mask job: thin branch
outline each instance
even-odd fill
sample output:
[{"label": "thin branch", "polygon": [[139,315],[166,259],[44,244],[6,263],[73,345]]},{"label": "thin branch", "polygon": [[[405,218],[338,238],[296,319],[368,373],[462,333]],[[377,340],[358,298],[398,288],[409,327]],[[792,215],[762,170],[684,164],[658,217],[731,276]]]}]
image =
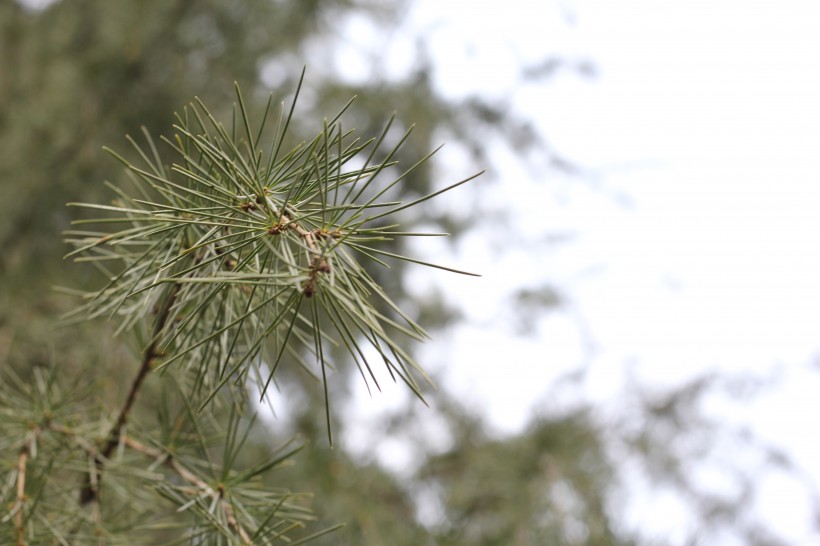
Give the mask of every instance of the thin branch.
[{"label": "thin branch", "polygon": [[181,286],[176,282],[170,288],[156,319],[151,342],[144,352],[142,363],[133,381],[128,395],[115,423],[110,430],[107,440],[103,448],[95,457],[95,477],[91,472],[87,475],[85,484],[80,495],[80,504],[84,505],[98,500],[98,491],[105,459],[109,458],[120,441],[120,436],[129,416],[139,390],[152,368],[152,363],[161,354],[156,350],[160,340],[160,334],[164,328]]},{"label": "thin branch", "polygon": [[235,517],[232,506],[224,498],[220,500],[221,506],[225,514],[229,526],[239,535],[242,540],[242,543],[247,546],[254,546],[251,538]]},{"label": "thin branch", "polygon": [[83,438],[81,434],[70,428],[57,423],[49,422],[47,426],[50,431],[64,435],[79,446],[87,455],[94,456],[97,452],[97,448]]},{"label": "thin branch", "polygon": [[37,440],[43,430],[39,427],[35,427],[29,431],[26,435],[18,453],[16,469],[16,495],[15,502],[7,516],[2,521],[8,521],[9,516],[12,518],[17,540],[16,546],[26,546],[25,533],[25,506],[27,501],[26,490],[27,466],[29,460],[32,456],[32,446]]},{"label": "thin branch", "polygon": [[17,465],[17,493],[14,520],[14,525],[17,536],[17,546],[25,546],[24,509],[26,498],[25,492],[26,472],[26,467],[30,452],[29,443],[27,440],[19,451]]},{"label": "thin branch", "polygon": [[[280,221],[268,229],[268,234],[275,235],[289,229],[293,230],[303,238],[310,254],[313,255],[308,270],[308,278],[302,288],[303,294],[310,299],[315,293],[315,285],[316,277],[321,273],[326,274],[330,273],[330,264],[324,257],[317,244],[318,240],[329,238],[336,239],[343,235],[338,229],[328,230],[324,228],[316,228],[312,230],[308,230],[295,220],[291,219],[285,212],[280,212]],[[275,205],[268,199],[270,209],[276,210]]]}]

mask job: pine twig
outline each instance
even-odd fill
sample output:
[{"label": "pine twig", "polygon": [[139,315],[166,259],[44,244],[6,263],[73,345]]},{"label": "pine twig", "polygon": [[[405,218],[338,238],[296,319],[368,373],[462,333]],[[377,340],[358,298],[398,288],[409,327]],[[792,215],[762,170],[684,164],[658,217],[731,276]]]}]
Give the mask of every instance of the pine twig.
[{"label": "pine twig", "polygon": [[152,363],[160,354],[157,349],[160,338],[160,334],[164,328],[180,288],[180,284],[172,284],[167,296],[160,309],[155,322],[152,339],[144,353],[141,365],[131,385],[128,395],[115,423],[110,430],[104,447],[95,456],[95,469],[87,474],[84,486],[80,494],[80,504],[84,505],[98,500],[98,491],[105,459],[109,458],[120,441],[121,434],[129,416],[139,390],[152,368]]},{"label": "pine twig", "polygon": [[207,497],[217,500],[226,518],[228,525],[240,538],[244,546],[253,546],[253,542],[247,531],[237,520],[232,507],[225,497],[224,490],[220,488],[216,490],[199,477],[179,463],[172,455],[146,445],[130,437],[126,437],[122,440],[126,446],[136,451],[158,460],[162,460],[163,464],[171,469],[182,479],[204,493]]}]

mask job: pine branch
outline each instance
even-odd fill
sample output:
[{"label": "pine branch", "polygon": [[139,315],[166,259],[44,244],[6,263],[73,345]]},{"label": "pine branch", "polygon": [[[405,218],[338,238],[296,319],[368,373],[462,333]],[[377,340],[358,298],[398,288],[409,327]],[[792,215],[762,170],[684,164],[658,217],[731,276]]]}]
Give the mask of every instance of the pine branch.
[{"label": "pine branch", "polygon": [[[424,340],[428,334],[389,297],[368,270],[371,266],[388,267],[391,259],[466,274],[470,273],[408,257],[385,245],[400,238],[443,234],[403,230],[388,218],[463,184],[474,176],[405,204],[384,198],[410,179],[431,153],[396,176],[398,150],[411,134],[408,129],[391,149],[383,151],[393,117],[378,137],[363,142],[341,127],[341,115],[349,103],[311,140],[287,150],[284,145],[297,97],[272,136],[264,133],[267,108],[258,129],[252,129],[242,96],[237,88],[238,110],[229,131],[198,100],[177,117],[174,139],[164,139],[178,159],[168,168],[146,131],[146,150],[129,138],[142,162],[138,165],[111,151],[124,166],[132,187],[109,184],[117,197],[110,205],[71,203],[101,213],[101,217],[76,220],[65,238],[74,248],[67,256],[94,265],[106,278],[102,289],[85,294],[85,304],[66,317],[70,321],[119,317],[118,333],[152,331],[124,402],[98,450],[78,435],[75,439],[91,462],[80,491],[79,506],[92,504],[95,530],[102,530],[100,503],[101,481],[118,445],[146,455],[174,473],[178,478],[153,482],[153,490],[196,518],[190,537],[216,533],[245,545],[290,541],[289,531],[301,527],[306,511],[296,503],[283,504],[288,495],[259,491],[244,482],[280,463],[276,458],[238,475],[232,468],[239,419],[248,412],[248,390],[254,386],[264,399],[281,363],[289,359],[323,382],[328,439],[331,435],[328,369],[339,349],[346,350],[366,381],[380,387],[370,359],[379,358],[391,380],[403,382],[423,401],[421,381],[430,381],[404,343]],[[176,449],[151,447],[127,435],[124,430],[149,373],[173,369],[198,447],[192,459],[183,464]],[[229,422],[222,469],[213,463],[199,419],[213,402],[236,401]],[[209,466],[217,478],[209,482],[191,470]],[[155,308],[151,322],[142,321]]]},{"label": "pine branch", "polygon": [[[121,315],[121,332],[135,325],[158,291],[169,284],[180,287],[173,321],[163,322],[158,350],[167,356],[157,369],[179,364],[194,375],[192,396],[201,397],[201,411],[223,387],[242,386],[248,378],[259,378],[258,389],[264,398],[282,359],[291,354],[302,367],[310,367],[305,357],[314,357],[327,393],[329,346],[346,348],[364,376],[379,386],[361,343],[374,348],[393,380],[402,380],[423,402],[423,395],[417,377],[430,381],[400,341],[403,336],[415,341],[427,337],[423,329],[403,313],[367,272],[365,262],[388,267],[381,257],[429,266],[463,274],[472,274],[419,260],[380,247],[396,238],[426,235],[382,225],[384,217],[411,208],[475,178],[474,176],[406,204],[380,200],[392,189],[407,180],[429,155],[380,187],[377,179],[395,171],[398,150],[411,134],[408,129],[392,149],[380,153],[379,146],[386,140],[392,117],[378,138],[361,143],[341,128],[338,114],[309,142],[280,155],[293,106],[280,134],[274,134],[269,152],[258,146],[263,131],[252,131],[242,97],[237,93],[242,129],[226,130],[199,101],[178,118],[176,139],[167,141],[182,160],[168,169],[163,165],[150,138],[148,154],[132,141],[146,166],[138,166],[116,153],[137,188],[137,196],[112,185],[119,197],[112,205],[74,204],[113,213],[114,217],[79,220],[74,224],[126,225],[120,232],[73,230],[68,232],[75,259],[95,263],[110,279],[104,288],[87,296],[88,301],[74,316],[82,318]],[[118,423],[103,452],[108,452],[117,444]],[[345,170],[358,154],[368,156],[357,168]],[[112,273],[105,264],[120,262],[120,273]],[[270,372],[259,373],[261,361]]]}]

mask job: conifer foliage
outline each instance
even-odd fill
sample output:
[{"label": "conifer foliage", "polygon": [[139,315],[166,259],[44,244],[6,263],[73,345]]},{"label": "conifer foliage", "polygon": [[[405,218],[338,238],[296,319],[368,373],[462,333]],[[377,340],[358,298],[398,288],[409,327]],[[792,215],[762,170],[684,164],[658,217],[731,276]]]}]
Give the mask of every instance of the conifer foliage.
[{"label": "conifer foliage", "polygon": [[[89,420],[81,386],[67,390],[55,380],[56,370],[38,370],[33,383],[8,372],[0,409],[11,424],[4,425],[4,449],[17,451],[16,465],[1,493],[7,510],[2,543],[139,543],[139,537],[204,544],[297,544],[315,537],[299,534],[311,515],[302,496],[261,485],[261,476],[285,464],[298,447],[286,446],[265,460],[249,462],[242,449],[254,429],[255,404],[269,395],[281,366],[299,365],[324,384],[327,431],[332,444],[331,405],[327,395],[334,355],[341,350],[357,365],[368,387],[379,388],[379,377],[405,383],[421,400],[425,373],[411,356],[406,342],[423,340],[427,333],[393,302],[367,270],[400,260],[473,275],[392,252],[383,244],[398,238],[446,234],[402,231],[396,215],[466,182],[474,176],[408,202],[391,199],[408,176],[430,156],[404,168],[394,158],[413,128],[397,135],[391,118],[380,135],[364,140],[341,124],[346,107],[322,124],[313,140],[290,144],[288,130],[297,108],[298,87],[290,105],[277,108],[271,98],[260,117],[250,112],[237,85],[235,106],[229,123],[220,122],[199,99],[178,114],[171,138],[154,139],[145,129],[130,155],[108,151],[126,167],[123,183],[107,183],[114,196],[109,204],[70,203],[82,209],[66,236],[70,259],[90,264],[103,275],[99,289],[74,292],[83,302],[65,321],[115,320],[118,335],[133,337],[140,361],[116,413]],[[160,377],[164,392],[152,427],[133,418],[142,391],[151,376]]]}]

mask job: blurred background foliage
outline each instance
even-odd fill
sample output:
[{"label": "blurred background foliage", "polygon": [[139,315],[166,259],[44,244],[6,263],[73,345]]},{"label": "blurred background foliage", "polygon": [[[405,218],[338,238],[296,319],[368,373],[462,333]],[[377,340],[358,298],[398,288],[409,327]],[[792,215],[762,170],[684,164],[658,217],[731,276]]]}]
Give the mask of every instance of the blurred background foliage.
[{"label": "blurred background foliage", "polygon": [[[136,366],[135,349],[109,335],[109,325],[97,323],[61,330],[55,319],[77,303],[51,289],[55,285],[87,285],[86,270],[64,261],[60,233],[70,221],[65,202],[110,200],[101,181],[120,178],[121,166],[100,152],[103,145],[126,150],[125,134],[137,135],[143,125],[154,135],[169,134],[173,114],[196,96],[223,114],[230,112],[235,80],[259,110],[270,93],[287,102],[303,67],[307,65],[306,87],[297,109],[295,133],[314,131],[324,115],[335,113],[353,94],[359,97],[346,119],[362,136],[375,134],[395,109],[401,126],[415,123],[415,130],[400,159],[410,164],[437,146],[440,134],[452,135],[474,153],[477,171],[489,159],[482,138],[491,132],[524,152],[542,138],[527,122],[509,115],[503,105],[477,99],[452,105],[437,96],[430,80],[432,60],[420,50],[415,69],[403,79],[377,79],[357,87],[340,76],[321,54],[340,40],[339,22],[352,15],[375,19],[379,25],[391,25],[403,15],[405,1],[351,0],[61,0],[37,9],[15,0],[0,1],[0,330],[0,362],[26,378],[34,368],[56,366],[63,377],[92,386],[87,411],[116,410]],[[257,429],[253,451],[264,452],[280,445],[296,432],[310,444],[295,458],[295,465],[272,475],[273,486],[313,492],[318,529],[340,522],[347,525],[318,544],[499,545],[554,544],[627,545],[642,543],[620,522],[620,453],[638,453],[660,480],[686,484],[687,457],[700,455],[675,451],[672,439],[692,425],[693,403],[711,384],[701,384],[662,403],[655,399],[634,402],[641,416],[627,422],[604,423],[585,407],[544,416],[516,437],[500,439],[489,433],[478,419],[443,391],[431,394],[434,409],[420,408],[385,423],[384,433],[409,430],[406,422],[444,419],[450,443],[399,475],[326,443],[321,388],[301,375],[281,377],[280,389],[295,389],[289,422],[268,421]],[[522,330],[530,315],[562,305],[561,293],[548,286],[519,294]],[[742,496],[703,506],[702,520],[741,526]],[[425,328],[446,327],[458,313],[432,298],[425,304],[412,302]],[[432,211],[417,220],[457,235],[468,229],[470,220]],[[408,199],[443,184],[429,167],[418,171],[404,188]],[[398,264],[379,280],[401,301],[403,267]],[[150,383],[138,410],[149,421],[153,402],[165,391]],[[548,78],[559,60],[549,58],[542,67],[522,67],[523,77]],[[348,396],[348,380],[334,381],[334,400]],[[344,414],[333,418],[336,429],[345,429]],[[355,368],[342,366],[340,374],[355,373]],[[577,69],[584,74],[595,70],[586,64]],[[711,423],[700,423],[699,431],[710,431]]]}]

